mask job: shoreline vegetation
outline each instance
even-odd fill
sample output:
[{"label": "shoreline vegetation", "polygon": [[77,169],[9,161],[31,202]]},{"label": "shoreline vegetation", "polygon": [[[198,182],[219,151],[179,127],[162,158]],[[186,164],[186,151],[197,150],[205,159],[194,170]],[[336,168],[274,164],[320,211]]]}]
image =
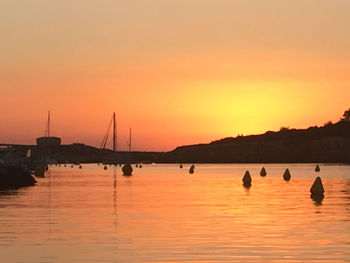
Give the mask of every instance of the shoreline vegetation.
[{"label": "shoreline vegetation", "polygon": [[182,162],[213,163],[350,163],[350,121],[343,120],[334,124],[328,123],[321,127],[316,126],[305,129],[297,129],[281,128],[278,132],[268,131],[264,134],[256,135],[231,137],[223,139],[206,144],[201,144],[177,147],[176,149],[166,154],[168,158],[173,161],[178,160]]}]

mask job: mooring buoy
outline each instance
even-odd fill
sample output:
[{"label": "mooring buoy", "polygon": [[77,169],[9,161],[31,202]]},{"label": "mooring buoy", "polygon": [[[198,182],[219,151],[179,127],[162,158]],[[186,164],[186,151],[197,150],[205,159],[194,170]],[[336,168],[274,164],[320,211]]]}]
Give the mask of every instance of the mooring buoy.
[{"label": "mooring buoy", "polygon": [[131,165],[129,164],[124,164],[123,168],[122,166],[123,175],[127,176],[131,176],[133,171],[133,169]]},{"label": "mooring buoy", "polygon": [[289,169],[287,168],[284,173],[283,176],[283,177],[285,181],[289,181],[291,179],[291,175]]},{"label": "mooring buoy", "polygon": [[192,174],[194,173],[195,166],[192,164],[189,170],[189,173]]},{"label": "mooring buoy", "polygon": [[324,194],[324,189],[321,178],[318,175],[315,180],[313,184],[310,189],[311,195],[314,196],[323,196]]},{"label": "mooring buoy", "polygon": [[317,164],[315,168],[316,173],[317,172],[320,172],[320,168],[318,164]]},{"label": "mooring buoy", "polygon": [[247,170],[244,175],[242,179],[243,183],[244,186],[246,187],[250,187],[251,185],[252,179],[250,174],[248,170]]},{"label": "mooring buoy", "polygon": [[263,166],[260,172],[260,174],[263,178],[264,177],[268,174],[267,173],[264,167]]}]

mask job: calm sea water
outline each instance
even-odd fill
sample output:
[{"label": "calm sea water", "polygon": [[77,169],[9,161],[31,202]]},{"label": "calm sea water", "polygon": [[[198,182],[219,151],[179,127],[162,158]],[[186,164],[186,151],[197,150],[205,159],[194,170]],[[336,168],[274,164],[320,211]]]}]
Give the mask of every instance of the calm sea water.
[{"label": "calm sea water", "polygon": [[[321,173],[315,174],[313,164],[265,164],[268,174],[265,178],[258,176],[262,165],[241,164],[237,165],[196,165],[195,174],[189,176],[187,164],[182,170],[176,165],[145,165],[141,168],[134,168],[134,175],[130,177],[122,176],[120,167],[103,170],[101,165],[83,165],[83,169],[53,166],[46,178],[39,178],[37,186],[0,193],[0,262],[155,262],[350,262],[350,166],[332,165],[321,165]],[[310,198],[309,190],[316,176],[321,175],[326,192],[323,201],[315,201]],[[246,170],[250,171],[253,178],[252,187],[248,189],[244,188],[241,180]],[[282,174],[287,167],[291,170],[292,179],[287,183],[282,178]]]}]

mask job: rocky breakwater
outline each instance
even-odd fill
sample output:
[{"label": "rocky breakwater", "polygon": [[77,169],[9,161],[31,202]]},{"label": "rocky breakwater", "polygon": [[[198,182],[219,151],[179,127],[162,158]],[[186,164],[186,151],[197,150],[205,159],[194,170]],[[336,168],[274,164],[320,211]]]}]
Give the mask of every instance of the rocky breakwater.
[{"label": "rocky breakwater", "polygon": [[20,151],[12,149],[7,149],[3,150],[0,150],[0,189],[16,189],[22,187],[31,186],[35,185],[36,181],[31,174],[29,156],[30,158],[30,152]]},{"label": "rocky breakwater", "polygon": [[6,165],[0,163],[0,189],[18,188],[27,186],[31,186],[35,185],[36,181],[31,175],[30,171],[20,166],[16,166]]}]

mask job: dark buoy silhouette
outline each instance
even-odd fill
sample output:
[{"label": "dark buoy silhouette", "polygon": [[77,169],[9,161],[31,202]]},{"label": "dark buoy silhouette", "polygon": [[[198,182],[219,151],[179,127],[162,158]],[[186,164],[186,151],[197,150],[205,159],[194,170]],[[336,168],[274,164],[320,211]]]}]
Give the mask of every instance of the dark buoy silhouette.
[{"label": "dark buoy silhouette", "polygon": [[123,168],[122,166],[123,175],[127,176],[131,176],[133,171],[133,169],[131,165],[129,164],[124,164]]},{"label": "dark buoy silhouette", "polygon": [[285,181],[289,181],[291,179],[291,175],[289,169],[287,168],[283,175],[283,177]]},{"label": "dark buoy silhouette", "polygon": [[320,168],[318,164],[317,164],[315,168],[316,173],[317,172],[320,172]]},{"label": "dark buoy silhouette", "polygon": [[72,164],[71,167],[72,168],[75,166]]},{"label": "dark buoy silhouette", "polygon": [[107,166],[105,164],[104,169],[105,170],[107,170]]},{"label": "dark buoy silhouette", "polygon": [[321,178],[318,176],[315,180],[313,184],[310,189],[311,195],[313,197],[323,197],[324,195],[324,189]]},{"label": "dark buoy silhouette", "polygon": [[195,166],[193,165],[192,164],[189,170],[189,173],[192,174],[194,173]]},{"label": "dark buoy silhouette", "polygon": [[137,163],[136,165],[137,169],[139,166]]},{"label": "dark buoy silhouette", "polygon": [[82,165],[79,165],[79,169],[82,169]]},{"label": "dark buoy silhouette", "polygon": [[66,164],[64,164],[64,167],[66,167]]},{"label": "dark buoy silhouette", "polygon": [[264,177],[268,174],[267,173],[264,167],[263,166],[260,172],[260,174],[263,178]]},{"label": "dark buoy silhouette", "polygon": [[139,164],[139,168],[142,168],[142,164]]},{"label": "dark buoy silhouette", "polygon": [[242,181],[243,181],[243,185],[246,187],[250,187],[251,185],[252,179],[250,174],[248,170],[247,170],[244,175]]},{"label": "dark buoy silhouette", "polygon": [[183,166],[184,165],[180,164],[179,168],[183,168]]}]

